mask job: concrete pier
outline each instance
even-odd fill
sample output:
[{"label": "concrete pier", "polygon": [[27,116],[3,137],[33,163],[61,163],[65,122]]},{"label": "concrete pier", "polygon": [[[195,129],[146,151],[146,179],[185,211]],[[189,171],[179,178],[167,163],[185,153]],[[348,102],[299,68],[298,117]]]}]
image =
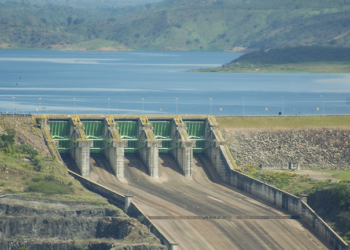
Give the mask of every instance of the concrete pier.
[{"label": "concrete pier", "polygon": [[93,143],[92,141],[88,141],[86,138],[83,125],[78,117],[72,117],[70,120],[71,124],[70,129],[70,137],[76,141],[77,141],[77,146],[69,150],[69,153],[72,158],[75,162],[82,176],[88,178],[90,177],[90,147],[92,147]]},{"label": "concrete pier", "polygon": [[172,132],[172,138],[175,140],[180,141],[180,146],[172,150],[171,153],[176,162],[181,169],[184,176],[189,178],[192,177],[193,167],[193,147],[195,142],[190,140],[186,131],[187,129],[181,118],[176,119],[176,117],[173,121]]},{"label": "concrete pier", "polygon": [[225,151],[224,146],[225,148],[225,140],[224,140],[215,118],[211,117],[207,119],[205,134],[206,139],[213,142],[213,146],[209,148],[204,152],[205,154],[211,161],[216,170],[217,174],[219,175],[222,180],[227,181],[229,177],[227,172],[226,169],[227,162],[223,154]]},{"label": "concrete pier", "polygon": [[124,149],[127,145],[127,141],[123,140],[121,140],[118,129],[116,126],[116,124],[113,119],[109,119],[107,117],[104,121],[105,125],[104,127],[104,131],[103,135],[107,140],[111,141],[111,146],[110,144],[108,148],[104,149],[102,153],[105,157],[109,164],[114,174],[117,178],[124,178]]},{"label": "concrete pier", "polygon": [[147,118],[140,118],[139,121],[139,135],[138,137],[142,140],[146,142],[146,146],[142,148],[138,151],[138,154],[143,163],[147,168],[150,176],[156,178],[160,177],[159,176],[159,147],[161,147],[161,143],[163,143],[159,140],[156,140],[153,134],[152,127]]}]

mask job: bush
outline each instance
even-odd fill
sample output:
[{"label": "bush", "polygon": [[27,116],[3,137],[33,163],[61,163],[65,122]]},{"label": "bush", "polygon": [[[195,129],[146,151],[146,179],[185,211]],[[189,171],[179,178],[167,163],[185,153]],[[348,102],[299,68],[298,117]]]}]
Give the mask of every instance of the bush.
[{"label": "bush", "polygon": [[41,164],[37,164],[39,165],[34,166],[34,170],[40,172],[42,169],[43,168]]},{"label": "bush", "polygon": [[24,191],[29,192],[36,192],[50,194],[68,194],[70,193],[70,189],[68,187],[55,183],[51,181],[44,180],[40,180],[35,182],[29,183],[27,189]]},{"label": "bush", "polygon": [[139,217],[138,215],[138,220],[140,223],[144,223],[143,222],[145,219],[146,218],[142,215],[141,215]]},{"label": "bush", "polygon": [[15,129],[10,128],[5,130],[7,134],[2,134],[0,137],[0,147],[9,147],[13,145],[15,141],[16,131]]}]

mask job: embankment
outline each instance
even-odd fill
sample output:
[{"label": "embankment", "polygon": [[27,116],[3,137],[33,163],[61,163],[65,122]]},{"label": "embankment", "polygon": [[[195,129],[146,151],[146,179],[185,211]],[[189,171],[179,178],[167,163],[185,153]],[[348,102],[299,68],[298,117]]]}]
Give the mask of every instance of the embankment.
[{"label": "embankment", "polygon": [[298,163],[302,166],[312,168],[335,169],[348,169],[350,160],[350,130],[338,128],[305,128],[303,129],[272,129],[268,130],[252,129],[226,129],[223,131],[230,150],[233,156],[236,160],[237,165],[242,166],[249,165],[278,166],[285,165],[289,163]]}]

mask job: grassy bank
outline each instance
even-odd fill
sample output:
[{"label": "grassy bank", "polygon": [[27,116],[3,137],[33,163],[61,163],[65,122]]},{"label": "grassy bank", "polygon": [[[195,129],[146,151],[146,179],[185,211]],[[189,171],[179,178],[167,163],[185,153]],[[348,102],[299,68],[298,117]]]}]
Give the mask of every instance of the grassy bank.
[{"label": "grassy bank", "polygon": [[236,59],[230,63],[218,68],[211,68],[192,70],[194,72],[257,72],[255,73],[264,72],[298,72],[321,73],[350,73],[350,49],[348,48],[320,47],[322,46],[300,46],[298,47],[274,49],[263,51],[259,51],[248,53]]},{"label": "grassy bank", "polygon": [[57,161],[52,157],[45,153],[43,141],[40,128],[39,130],[30,117],[6,117],[2,116],[0,119],[0,195],[5,194],[19,195],[29,197],[41,198],[55,200],[88,202],[92,202],[98,205],[110,206],[107,200],[92,193],[85,189],[81,184],[68,174],[67,167]]},{"label": "grassy bank", "polygon": [[221,128],[228,129],[291,129],[314,128],[323,128],[328,127],[332,128],[334,127],[339,128],[350,129],[350,116],[287,116],[265,117],[250,117],[232,116],[230,117],[216,117],[217,120]]},{"label": "grassy bank", "polygon": [[340,182],[331,182],[331,180],[316,181],[312,179],[307,175],[296,174],[294,171],[272,171],[262,170],[261,168],[248,165],[241,168],[244,173],[265,183],[272,185],[289,193],[296,195],[304,194],[308,195],[308,204],[348,243],[350,243],[350,171],[326,171],[322,170],[322,172],[333,173],[333,177],[339,178]]}]

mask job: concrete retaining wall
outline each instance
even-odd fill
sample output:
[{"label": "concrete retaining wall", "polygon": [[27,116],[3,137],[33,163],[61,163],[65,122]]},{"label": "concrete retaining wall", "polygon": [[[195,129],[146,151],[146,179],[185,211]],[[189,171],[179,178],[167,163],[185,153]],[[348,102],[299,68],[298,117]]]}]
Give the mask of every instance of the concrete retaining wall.
[{"label": "concrete retaining wall", "polygon": [[260,165],[256,167],[260,167],[265,170],[289,170],[293,169],[298,170],[307,170],[308,168],[308,166],[307,165],[303,165],[296,163],[286,163],[288,164],[272,165]]},{"label": "concrete retaining wall", "polygon": [[130,204],[126,201],[130,199],[130,196],[125,196],[109,189],[77,174],[72,171],[68,170],[69,174],[82,183],[83,186],[89,190],[102,196],[108,199],[109,202],[114,205],[123,210],[128,215],[139,220],[143,224],[149,227],[151,232],[158,238],[160,239],[162,244],[167,246],[168,250],[177,250],[178,244],[170,242],[159,230],[141,210],[132,202]]},{"label": "concrete retaining wall", "polygon": [[273,205],[283,209],[293,214],[298,215],[307,223],[318,236],[319,238],[332,247],[337,250],[344,250],[349,249],[349,247],[340,236],[335,233],[307,204],[297,197],[274,187],[252,178],[244,174],[233,169],[228,154],[227,150],[222,146],[219,147],[220,153],[212,156],[217,160],[213,164],[217,161],[220,165],[216,168],[220,171],[218,173],[220,176],[225,175],[223,179],[225,182],[238,189],[246,192]]}]

